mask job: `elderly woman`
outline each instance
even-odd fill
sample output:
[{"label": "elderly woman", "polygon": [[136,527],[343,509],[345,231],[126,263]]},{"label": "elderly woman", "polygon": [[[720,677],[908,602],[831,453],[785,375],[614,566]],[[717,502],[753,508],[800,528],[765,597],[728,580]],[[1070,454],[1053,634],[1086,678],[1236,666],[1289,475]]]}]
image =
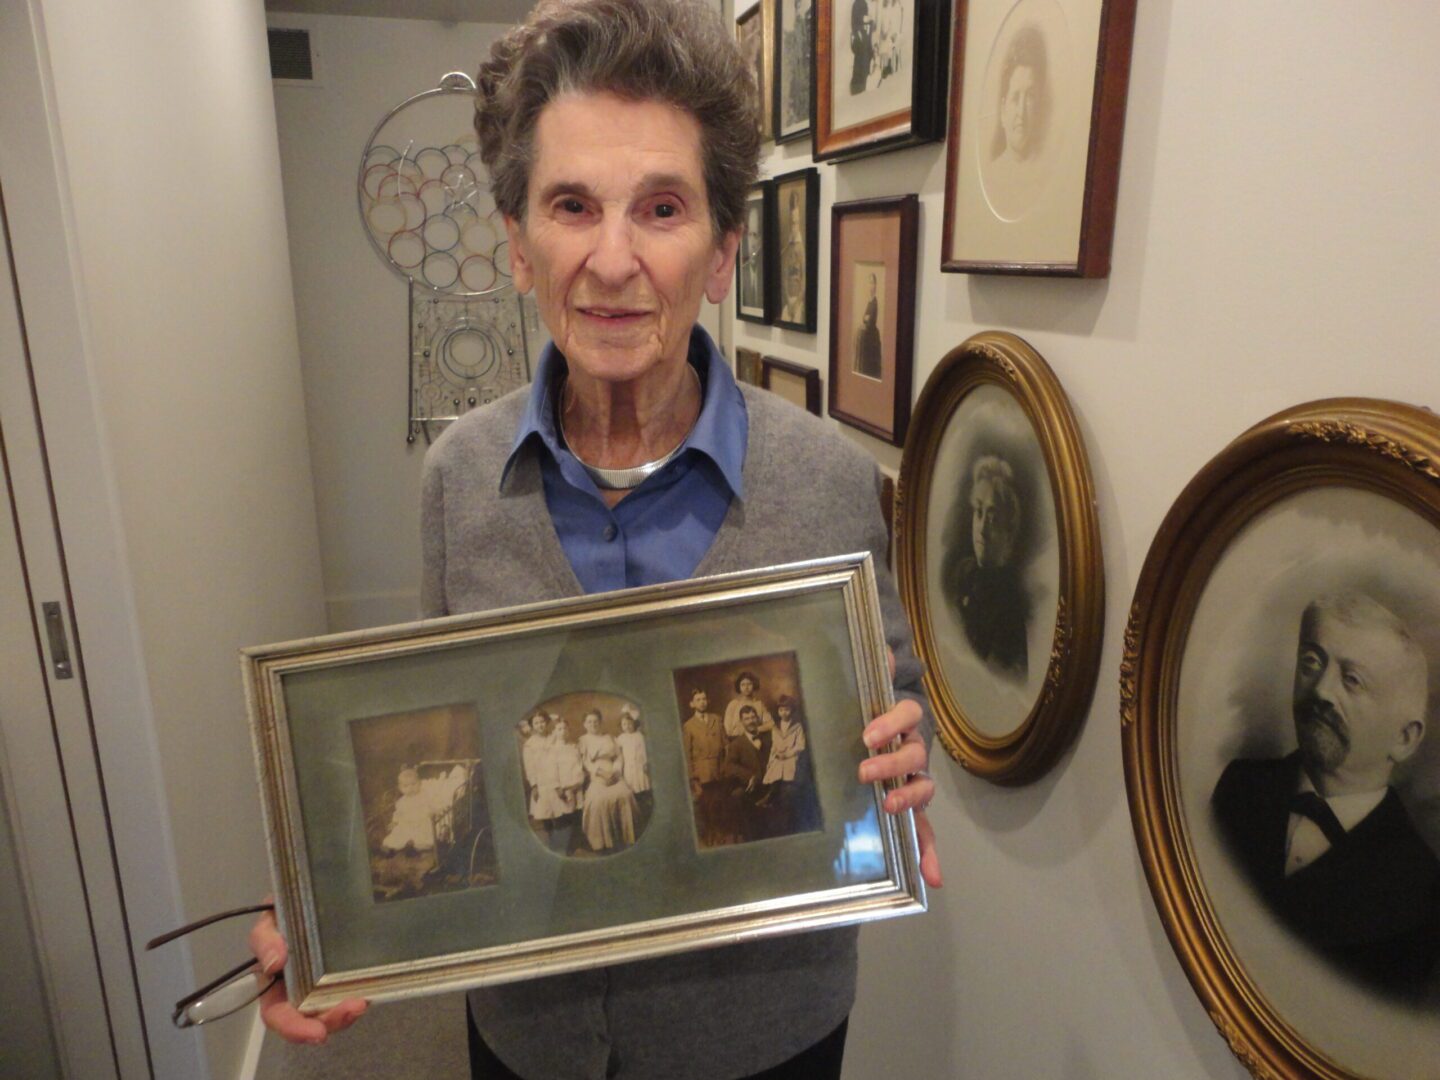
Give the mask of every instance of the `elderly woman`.
[{"label": "elderly woman", "polygon": [[[474,611],[869,549],[874,552],[901,703],[866,726],[863,737],[872,748],[902,735],[901,748],[863,761],[857,781],[909,777],[885,799],[888,812],[926,805],[934,792],[921,730],[920,671],[893,583],[884,569],[885,536],[875,462],[829,426],[771,395],[737,386],[715,345],[694,323],[703,297],[717,303],[727,294],[740,235],[745,193],[756,174],[758,139],[749,106],[751,82],[725,24],[699,0],[575,0],[541,3],[525,23],[497,42],[480,73],[477,125],[497,204],[506,218],[516,287],[534,294],[554,342],[542,355],[531,387],[473,411],[447,429],[427,455],[423,486],[424,608],[427,615]],[[732,1079],[779,1067],[774,1075],[837,1076],[856,979],[856,930],[847,927],[479,989],[468,995],[475,1076]],[[349,1001],[311,1019],[297,1014],[277,988],[264,1002],[265,1022],[288,1038],[316,1040],[352,1021],[364,1004]],[[284,944],[266,918],[252,936],[252,946],[271,971],[284,962]],[[933,886],[940,883],[932,832],[921,815],[922,871]],[[755,1004],[778,999],[797,1003],[780,1018]]]}]

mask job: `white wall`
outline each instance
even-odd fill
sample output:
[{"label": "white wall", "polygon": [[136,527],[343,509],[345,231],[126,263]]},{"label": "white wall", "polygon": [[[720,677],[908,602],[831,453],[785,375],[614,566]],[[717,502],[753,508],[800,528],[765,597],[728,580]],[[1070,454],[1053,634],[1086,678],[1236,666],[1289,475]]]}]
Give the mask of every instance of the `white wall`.
[{"label": "white wall", "polygon": [[[945,160],[939,143],[836,167],[822,165],[821,298],[828,297],[828,211],[832,201],[915,192],[921,195],[916,393],[944,354],[980,328],[1009,329],[1030,341],[1054,368],[1070,397],[1088,445],[1099,501],[1108,589],[1104,652],[1093,706],[1073,750],[1043,780],[1016,790],[993,788],[939,759],[940,792],[932,810],[948,877],[928,916],[869,929],[863,934],[861,994],[848,1055],[849,1077],[1245,1077],[1200,1007],[1161,929],[1136,853],[1125,796],[1118,721],[1118,670],[1124,621],[1148,544],[1171,502],[1198,468],[1244,428],[1287,405],[1335,394],[1360,394],[1434,405],[1440,389],[1434,350],[1440,338],[1440,148],[1431,135],[1440,94],[1440,7],[1308,3],[1300,20],[1289,4],[1235,0],[1190,4],[1146,0],[1139,4],[1112,271],[1106,282],[947,275],[938,272]],[[828,380],[828,301],[822,299],[821,332],[813,336],[737,322],[736,343],[817,366]],[[772,151],[769,175],[810,164],[807,143]],[[900,451],[842,427],[887,466],[898,467]]]},{"label": "white wall", "polygon": [[[76,399],[95,402],[81,429],[50,428],[57,500],[76,585],[79,636],[86,644],[99,749],[106,768],[121,876],[131,899],[130,929],[139,942],[173,926],[174,913],[135,900],[156,889],[156,866],[175,876],[183,915],[193,917],[257,899],[268,887],[263,833],[237,661],[239,647],[316,633],[324,627],[317,540],[262,9],[250,0],[164,0],[124,5],[67,0],[42,4],[71,229],[52,243],[71,247],[80,289],[75,317],[85,340],[84,385],[71,388]],[[136,636],[145,692],[122,708],[99,675],[115,642],[85,615],[114,607]],[[248,1031],[243,1022],[204,1028],[212,1075],[234,1076]],[[209,978],[234,964],[241,937],[221,931],[195,941],[195,973]],[[74,494],[97,485],[120,530],[114,540],[65,525],[85,519]],[[133,790],[149,759],[158,763],[164,818],[154,826],[129,811],[155,792]],[[103,480],[66,465],[66,456],[91,428],[101,439]],[[146,999],[152,1043],[181,1038],[169,1027],[170,1000]],[[119,560],[115,576],[95,583],[88,557],[98,546]],[[194,1067],[166,1070],[160,1057],[160,1075],[195,1076]],[[142,955],[142,979],[156,961]]]},{"label": "white wall", "polygon": [[426,441],[407,446],[408,285],[386,267],[367,241],[356,207],[355,181],[360,154],[377,123],[400,102],[435,85],[452,69],[473,74],[504,26],[363,17],[270,14],[270,25],[306,27],[319,54],[317,85],[275,84],[275,99],[313,466],[330,629],[339,630],[411,620],[418,616],[419,551],[419,477]]}]

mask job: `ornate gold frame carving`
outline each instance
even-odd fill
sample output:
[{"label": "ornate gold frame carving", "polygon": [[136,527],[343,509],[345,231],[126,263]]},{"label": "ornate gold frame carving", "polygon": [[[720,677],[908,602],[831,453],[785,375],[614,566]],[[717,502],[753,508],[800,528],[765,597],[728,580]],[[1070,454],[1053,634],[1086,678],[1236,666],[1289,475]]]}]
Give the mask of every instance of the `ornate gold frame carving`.
[{"label": "ornate gold frame carving", "polygon": [[1271,1007],[1223,935],[1203,885],[1181,808],[1176,759],[1176,698],[1188,634],[1204,589],[1224,550],[1250,521],[1281,498],[1318,487],[1349,486],[1391,497],[1440,528],[1440,476],[1431,463],[1440,459],[1440,420],[1426,409],[1373,399],[1336,398],[1299,405],[1268,418],[1239,436],[1196,475],[1176,500],[1153,540],[1140,575],[1126,633],[1120,688],[1123,754],[1131,817],[1142,862],[1167,936],[1207,1013],[1238,1060],[1259,1080],[1358,1080],[1358,1075],[1333,1062]]},{"label": "ornate gold frame carving", "polygon": [[[948,354],[930,377],[919,399],[904,450],[897,499],[896,561],[901,593],[915,630],[917,649],[927,665],[926,683],[942,744],[963,768],[1002,785],[1029,782],[1049,768],[1078,731],[1095,686],[1104,624],[1104,579],[1098,521],[1088,460],[1080,432],[1063,389],[1045,360],[1021,338],[999,330],[976,334]],[[968,719],[955,687],[950,685],[937,661],[935,631],[926,593],[926,522],[932,478],[942,438],[959,405],[968,394],[984,385],[999,386],[1015,398],[1034,428],[1044,458],[1046,476],[1054,501],[1060,564],[1057,619],[1044,681],[1026,719],[1002,738],[983,735]]]}]

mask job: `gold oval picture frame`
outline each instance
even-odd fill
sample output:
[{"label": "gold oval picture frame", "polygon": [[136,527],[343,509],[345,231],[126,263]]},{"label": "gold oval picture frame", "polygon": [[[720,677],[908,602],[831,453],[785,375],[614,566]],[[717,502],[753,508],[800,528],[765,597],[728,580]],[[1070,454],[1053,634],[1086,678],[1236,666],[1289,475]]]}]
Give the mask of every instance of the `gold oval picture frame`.
[{"label": "gold oval picture frame", "polygon": [[1019,785],[1046,771],[1079,729],[1095,685],[1104,620],[1104,580],[1098,524],[1087,454],[1066,395],[1046,361],[1020,337],[1001,331],[986,331],[968,338],[941,361],[922,391],[905,444],[897,496],[897,568],[901,592],[915,629],[917,648],[927,667],[926,684],[943,746],[967,770],[996,783]]},{"label": "gold oval picture frame", "polygon": [[1125,772],[1136,842],[1162,922],[1201,1003],[1234,1053],[1257,1078],[1403,1078],[1432,1076],[1440,1054],[1440,860],[1440,737],[1423,738],[1435,705],[1440,651],[1440,422],[1426,410],[1392,402],[1343,397],[1285,409],[1242,434],[1203,468],[1180,495],[1155,536],[1141,573],[1125,632],[1120,691]]}]

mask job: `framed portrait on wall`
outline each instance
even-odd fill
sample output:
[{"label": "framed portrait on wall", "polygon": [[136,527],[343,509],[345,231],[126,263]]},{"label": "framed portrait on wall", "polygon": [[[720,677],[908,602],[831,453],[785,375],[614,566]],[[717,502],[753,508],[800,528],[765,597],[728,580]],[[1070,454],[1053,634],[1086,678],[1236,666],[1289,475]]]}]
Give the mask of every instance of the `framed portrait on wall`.
[{"label": "framed portrait on wall", "polygon": [[816,416],[821,416],[821,379],[818,371],[804,365],[773,357],[764,357],[762,363],[762,383],[764,387]]},{"label": "framed portrait on wall", "polygon": [[1093,694],[1104,627],[1103,562],[1088,457],[1067,397],[1047,363],[1022,338],[992,330],[970,338],[944,358],[921,392],[904,450],[899,487],[896,561],[901,593],[910,615],[941,742],[967,770],[996,783],[1016,784],[1033,779],[1050,767],[1077,732]]},{"label": "framed portrait on wall", "polygon": [[1440,744],[1434,733],[1440,654],[1440,424],[1429,410],[1370,398],[1313,401],[1282,411],[1241,434],[1192,479],[1164,518],[1144,563],[1126,628],[1121,673],[1122,740],[1130,808],[1141,859],[1162,921],[1194,989],[1232,1051],[1256,1076],[1395,1079],[1431,1075],[1440,1056]]},{"label": "framed portrait on wall", "polygon": [[955,18],[941,269],[967,273],[1017,273],[1104,278],[1109,272],[1136,0],[958,0]]},{"label": "framed portrait on wall", "polygon": [[940,139],[944,133],[950,0],[816,0],[815,160],[834,160],[867,155]]},{"label": "framed portrait on wall", "polygon": [[[925,910],[913,816],[882,811],[895,782],[860,784],[856,772],[868,753],[859,735],[869,720],[893,704],[873,568],[868,553],[248,649],[244,665],[280,925],[291,946],[284,979],[293,1004],[318,1011],[352,995],[382,1001],[589,968],[789,932],[844,925]],[[724,777],[713,777],[716,750],[726,753]]]},{"label": "framed portrait on wall", "polygon": [[814,0],[775,0],[778,5],[776,29],[773,130],[776,143],[784,143],[804,138],[813,131]]},{"label": "framed portrait on wall", "polygon": [[755,0],[752,7],[736,18],[736,35],[743,57],[755,80],[754,105],[757,129],[763,142],[774,140],[774,121],[772,104],[775,57],[775,0]]},{"label": "framed portrait on wall", "polygon": [[743,382],[757,386],[763,386],[762,355],[758,351],[742,347],[737,347],[735,370],[737,381]]},{"label": "framed portrait on wall", "polygon": [[769,234],[774,218],[773,181],[763,180],[751,186],[745,201],[745,224],[736,260],[736,316],[743,320],[760,323],[769,323],[773,320],[774,308],[771,259],[772,255]]},{"label": "framed portrait on wall", "polygon": [[819,204],[819,177],[817,169],[809,168],[776,177],[773,181],[774,228],[771,233],[772,248],[770,262],[776,276],[774,325],[814,334],[817,320]]},{"label": "framed portrait on wall", "polygon": [[914,195],[834,204],[832,208],[829,392],[829,415],[893,445],[903,445],[909,420],[913,369],[915,276],[919,210],[918,197]]}]

